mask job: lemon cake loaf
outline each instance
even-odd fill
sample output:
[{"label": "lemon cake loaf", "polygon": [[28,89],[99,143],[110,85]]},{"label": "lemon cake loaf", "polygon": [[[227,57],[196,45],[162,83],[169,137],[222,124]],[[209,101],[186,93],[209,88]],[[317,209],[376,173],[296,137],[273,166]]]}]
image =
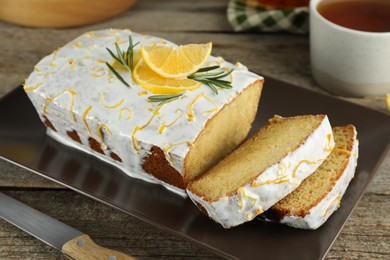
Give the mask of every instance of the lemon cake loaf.
[{"label": "lemon cake loaf", "polygon": [[316,229],[324,223],[340,205],[340,201],[354,175],[357,163],[358,153],[358,142],[356,138],[356,130],[353,124],[341,127],[334,127],[333,132],[335,143],[335,147],[332,152],[324,162],[313,174],[303,181],[301,185],[294,191],[270,208],[265,214],[265,216],[293,227],[308,229]]},{"label": "lemon cake loaf", "polygon": [[47,128],[48,134],[60,142],[76,147],[116,166],[129,175],[151,182],[162,184],[169,189],[184,195],[186,186],[191,179],[203,172],[238,146],[246,138],[256,114],[263,83],[263,78],[251,72],[241,63],[232,64],[219,57],[210,56],[212,43],[180,46],[161,38],[134,33],[129,30],[119,30],[109,29],[85,33],[41,60],[25,82],[24,89]]},{"label": "lemon cake loaf", "polygon": [[334,144],[331,127],[327,115],[307,115],[303,116],[289,117],[284,118],[279,116],[273,118],[252,137],[204,174],[200,176],[188,185],[187,190],[188,195],[200,209],[204,213],[224,227],[229,228],[251,220],[291,192],[322,163],[329,154]]}]

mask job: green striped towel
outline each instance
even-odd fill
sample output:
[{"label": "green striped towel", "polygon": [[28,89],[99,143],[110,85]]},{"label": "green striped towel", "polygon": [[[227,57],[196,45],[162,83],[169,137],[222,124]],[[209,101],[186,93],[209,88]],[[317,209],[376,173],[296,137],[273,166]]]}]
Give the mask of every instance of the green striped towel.
[{"label": "green striped towel", "polygon": [[246,31],[250,30],[254,31],[271,32],[287,32],[301,34],[309,32],[309,26],[308,7],[303,7],[288,9],[268,9],[261,5],[253,6],[255,5],[247,5],[245,0],[230,0],[227,11],[227,16],[230,23],[233,27],[235,31]]}]

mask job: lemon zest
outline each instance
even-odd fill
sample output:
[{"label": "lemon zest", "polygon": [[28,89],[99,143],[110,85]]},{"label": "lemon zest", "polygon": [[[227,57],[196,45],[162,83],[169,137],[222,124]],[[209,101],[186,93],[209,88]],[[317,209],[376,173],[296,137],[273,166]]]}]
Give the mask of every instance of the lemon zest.
[{"label": "lemon zest", "polygon": [[253,204],[255,204],[257,200],[257,199],[246,194],[244,189],[245,188],[241,187],[237,190],[237,195],[239,210],[240,211],[242,210],[244,203],[244,198],[246,198],[253,202]]},{"label": "lemon zest", "polygon": [[167,41],[165,39],[161,38],[159,38],[160,42],[163,44],[167,44]]},{"label": "lemon zest", "polygon": [[82,42],[78,41],[72,45],[74,48],[79,48],[83,46]]},{"label": "lemon zest", "polygon": [[34,66],[34,70],[39,73],[40,72],[41,72],[43,71],[36,66]]},{"label": "lemon zest", "polygon": [[40,82],[42,83],[37,83],[36,85],[30,86],[28,87],[24,86],[24,90],[27,92],[28,91],[32,91],[37,89],[42,86],[43,86],[44,82]]},{"label": "lemon zest", "polygon": [[332,134],[327,134],[327,144],[325,148],[325,151],[328,152],[333,152],[331,151],[335,148],[331,146]]},{"label": "lemon zest", "polygon": [[65,90],[60,93],[57,95],[53,97],[46,97],[44,104],[44,106],[43,110],[44,114],[48,114],[47,108],[48,104],[64,94],[69,93],[71,96],[70,110],[70,114],[74,121],[75,123],[76,121],[73,111],[74,99],[74,98],[77,93],[72,89],[71,88],[66,90]]},{"label": "lemon zest", "polygon": [[108,36],[104,35],[97,35],[92,32],[88,32],[87,35],[89,38],[108,38],[113,36],[111,35]]},{"label": "lemon zest", "polygon": [[76,63],[77,61],[73,59],[71,59],[67,62],[71,65],[72,70],[76,69],[75,68]]},{"label": "lemon zest", "polygon": [[147,127],[152,121],[157,114],[159,114],[160,109],[164,106],[162,105],[163,106],[159,106],[156,110],[152,110],[152,115],[149,119],[144,125],[140,126],[136,125],[132,133],[132,143],[133,147],[137,153],[139,152],[139,148],[137,143],[135,139],[135,136],[138,131],[141,131]]},{"label": "lemon zest", "polygon": [[139,93],[138,91],[138,96],[142,96],[147,94],[149,92],[145,91],[140,91]]},{"label": "lemon zest", "polygon": [[166,157],[170,163],[172,166],[173,164],[173,160],[171,156],[169,155],[170,149],[171,151],[174,147],[184,144],[190,145],[188,141],[185,141],[181,142],[174,144],[169,145],[163,150],[165,155],[166,155]]},{"label": "lemon zest", "polygon": [[182,109],[176,109],[175,113],[181,112],[180,113],[180,114],[175,120],[168,124],[164,123],[166,122],[162,123],[162,124],[159,129],[159,133],[162,134],[166,128],[170,127],[176,123],[183,115],[184,113]]},{"label": "lemon zest", "polygon": [[106,108],[110,109],[114,109],[120,106],[124,101],[124,99],[122,99],[113,105],[107,105],[105,102],[103,92],[100,92],[100,100],[102,105]]},{"label": "lemon zest", "polygon": [[258,208],[252,216],[249,214],[251,213],[247,213],[245,218],[246,218],[247,221],[251,221],[252,220],[257,216],[263,213],[264,212],[262,208]]},{"label": "lemon zest", "polygon": [[337,208],[341,207],[340,206],[341,196],[336,196],[331,202],[327,208],[326,209],[324,213],[323,217],[326,217],[329,212],[330,208],[337,202],[338,203]]},{"label": "lemon zest", "polygon": [[101,77],[105,75],[105,72],[103,68],[101,67],[92,67],[88,69],[94,73],[91,73],[91,76],[96,78],[97,77]]},{"label": "lemon zest", "polygon": [[[233,81],[233,73],[230,73],[229,76],[229,80],[231,84]],[[224,67],[222,69],[227,72],[231,71],[227,68],[225,67]]]},{"label": "lemon zest", "polygon": [[101,123],[97,126],[96,132],[99,138],[103,148],[106,149],[107,146],[104,143],[102,130],[100,129],[104,128],[111,136],[112,134],[112,133],[110,129],[107,124]]},{"label": "lemon zest", "polygon": [[117,80],[118,79],[114,76],[112,75],[111,74],[108,78],[109,83],[111,83]]},{"label": "lemon zest", "polygon": [[284,175],[277,178],[270,180],[268,180],[260,182],[256,182],[256,180],[253,181],[251,185],[252,187],[256,187],[261,185],[272,184],[278,184],[282,183],[289,182],[288,175]]},{"label": "lemon zest", "polygon": [[290,169],[291,165],[291,162],[287,162],[289,163],[281,163],[278,168],[277,174],[278,176],[282,176],[285,175],[289,167]]},{"label": "lemon zest", "polygon": [[317,161],[302,160],[298,163],[296,167],[294,168],[292,176],[295,178],[297,173],[298,168],[304,163],[309,164],[316,164],[325,160],[326,159],[321,159]]},{"label": "lemon zest", "polygon": [[215,106],[213,109],[209,110],[208,110],[202,113],[205,114],[215,112],[218,110],[218,107],[211,99],[204,95],[204,93],[202,93],[198,95],[194,100],[190,102],[188,113],[187,112],[188,121],[194,121],[195,116],[194,113],[193,108],[195,104],[199,99],[203,97]]},{"label": "lemon zest", "polygon": [[90,128],[86,120],[86,118],[88,114],[92,108],[92,106],[89,106],[84,112],[82,118],[83,121],[87,128],[88,132],[90,136],[92,135],[91,132]]},{"label": "lemon zest", "polygon": [[123,111],[125,111],[129,112],[129,114],[126,119],[127,120],[131,119],[132,115],[132,111],[128,108],[122,108],[119,113],[119,120],[121,120]]}]

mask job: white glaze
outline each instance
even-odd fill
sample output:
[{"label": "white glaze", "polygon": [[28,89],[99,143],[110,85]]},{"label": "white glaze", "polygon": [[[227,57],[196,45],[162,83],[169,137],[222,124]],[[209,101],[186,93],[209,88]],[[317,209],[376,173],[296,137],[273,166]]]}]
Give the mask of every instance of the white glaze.
[{"label": "white glaze", "polygon": [[352,154],[349,156],[348,161],[347,167],[345,168],[343,173],[331,190],[318,204],[310,209],[308,214],[304,218],[297,216],[291,215],[287,215],[282,218],[279,222],[293,227],[307,229],[316,229],[322,225],[338,208],[339,202],[344,194],[350,182],[353,178],[357,164],[358,154],[358,147],[359,145],[356,139],[356,130],[355,132],[353,146],[351,150]]},{"label": "white glaze", "polygon": [[[153,145],[166,149],[170,146],[176,144],[169,152],[169,159],[172,158],[171,164],[179,173],[183,174],[184,159],[189,150],[189,144],[193,142],[203,129],[206,123],[210,119],[225,105],[231,101],[249,85],[262,77],[250,72],[243,66],[235,66],[225,61],[221,58],[210,57],[208,63],[218,62],[223,68],[235,68],[232,74],[232,90],[220,90],[218,95],[213,94],[209,88],[204,85],[193,91],[184,93],[184,97],[162,106],[158,113],[147,127],[134,135],[139,147],[138,152],[132,143],[133,132],[136,126],[142,126],[146,124],[158,107],[156,103],[147,102],[147,97],[153,94],[137,95],[145,90],[139,85],[134,83],[129,73],[120,73],[131,85],[130,89],[113,76],[104,63],[114,61],[105,48],[115,50],[114,43],[118,42],[122,51],[128,48],[128,35],[131,34],[134,43],[141,42],[135,49],[139,49],[141,44],[146,45],[154,44],[176,46],[176,45],[160,38],[133,33],[129,30],[116,30],[112,29],[92,32],[84,34],[42,59],[25,82],[25,90],[42,119],[43,113],[51,121],[57,131],[53,136],[59,141],[69,145],[65,140],[71,140],[65,132],[74,130],[78,132],[83,145],[72,141],[72,146],[92,154],[113,164],[130,176],[143,179],[151,182],[162,183],[142,169],[143,160]],[[190,102],[202,93],[213,101],[215,105],[203,98],[199,99],[194,106],[195,121],[190,122],[187,117]],[[102,156],[91,149],[88,144],[89,135],[103,144],[106,156]],[[160,134],[159,129],[163,123],[172,123],[180,114],[177,109],[183,111],[182,115],[177,122]],[[123,160],[122,164],[114,160],[109,156],[111,151],[116,153]],[[85,118],[91,133],[83,120],[83,115],[91,105],[92,107]],[[103,105],[100,96],[102,92],[105,106],[121,104],[114,108],[108,108]],[[97,131],[100,124],[101,130],[105,135],[102,141]],[[47,102],[46,115],[44,110],[46,98],[54,98],[51,102]],[[132,110],[132,117],[127,121],[128,113],[124,108]],[[203,113],[208,110],[212,109],[217,105],[217,111],[209,113]],[[74,97],[73,108],[71,112],[72,96]],[[72,95],[69,91],[69,88],[77,94]],[[111,133],[103,126],[107,125]],[[167,184],[168,189],[173,187]]]},{"label": "white glaze", "polygon": [[83,146],[79,145],[67,137],[64,137],[49,128],[46,128],[48,135],[59,142],[66,145],[82,151],[95,156],[100,159],[118,168],[130,176],[136,178],[149,182],[163,185],[167,189],[185,198],[188,196],[185,191],[179,188],[169,184],[165,183],[151,175],[136,175],[120,164],[117,161],[111,160],[106,156],[99,153],[96,153],[90,150],[83,149]]},{"label": "white glaze", "polygon": [[[331,126],[327,117],[324,117],[323,121],[312,133],[301,146],[295,150],[290,152],[281,160],[268,168],[256,178],[255,183],[259,183],[279,178],[286,175],[287,182],[278,183],[272,183],[264,185],[252,186],[253,182],[247,184],[236,191],[233,195],[222,197],[215,201],[209,202],[188,190],[187,191],[190,198],[196,203],[200,204],[207,212],[210,218],[219,223],[226,228],[236,226],[252,219],[266,210],[298,187],[301,182],[316,170],[316,169],[330,153],[329,146],[333,147],[334,143]],[[306,160],[316,162],[315,164],[302,163],[297,169],[295,178],[294,175],[294,170],[301,160]],[[239,192],[244,195],[239,199]],[[240,200],[243,206],[240,209]],[[327,136],[331,137],[330,141]]]}]

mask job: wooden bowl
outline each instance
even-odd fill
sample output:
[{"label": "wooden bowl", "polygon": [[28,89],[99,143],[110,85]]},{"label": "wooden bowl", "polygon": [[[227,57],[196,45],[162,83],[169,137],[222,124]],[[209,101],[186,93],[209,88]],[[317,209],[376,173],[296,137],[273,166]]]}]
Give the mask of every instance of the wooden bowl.
[{"label": "wooden bowl", "polygon": [[72,27],[94,23],[106,20],[123,12],[130,8],[138,0],[0,0],[0,19],[9,22],[21,25],[33,27],[58,28]]},{"label": "wooden bowl", "polygon": [[249,2],[256,2],[264,5],[270,8],[275,9],[288,9],[292,8],[303,7],[308,6],[310,1],[308,0],[246,0]]}]

